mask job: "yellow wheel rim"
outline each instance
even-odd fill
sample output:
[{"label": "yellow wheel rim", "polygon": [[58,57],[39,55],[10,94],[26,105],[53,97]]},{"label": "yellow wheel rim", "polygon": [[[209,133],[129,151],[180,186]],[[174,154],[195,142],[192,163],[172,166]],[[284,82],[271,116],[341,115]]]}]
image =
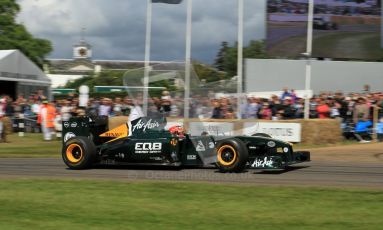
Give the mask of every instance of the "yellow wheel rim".
[{"label": "yellow wheel rim", "polygon": [[217,156],[219,164],[226,166],[230,166],[231,165],[236,161],[237,157],[237,153],[235,149],[230,145],[224,145],[220,147],[217,152]]},{"label": "yellow wheel rim", "polygon": [[66,152],[66,156],[68,160],[72,163],[76,163],[80,162],[83,158],[83,151],[80,145],[76,144],[70,144],[67,149]]}]

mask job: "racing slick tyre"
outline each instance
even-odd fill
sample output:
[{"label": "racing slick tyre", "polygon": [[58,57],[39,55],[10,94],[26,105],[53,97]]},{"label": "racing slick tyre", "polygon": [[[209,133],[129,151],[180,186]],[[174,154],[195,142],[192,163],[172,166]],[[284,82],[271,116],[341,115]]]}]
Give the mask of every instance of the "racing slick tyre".
[{"label": "racing slick tyre", "polygon": [[263,137],[272,138],[269,134],[263,133],[256,133],[251,136],[254,136]]},{"label": "racing slick tyre", "polygon": [[218,143],[217,148],[217,166],[220,172],[226,173],[227,172],[239,172],[243,171],[246,166],[248,158],[248,151],[244,143],[240,140],[235,138],[230,138],[232,139],[223,140]]},{"label": "racing slick tyre", "polygon": [[94,144],[90,139],[86,137],[79,136],[69,139],[64,145],[62,151],[62,157],[66,165],[71,169],[84,169],[88,168],[92,166],[96,159],[96,148]]}]

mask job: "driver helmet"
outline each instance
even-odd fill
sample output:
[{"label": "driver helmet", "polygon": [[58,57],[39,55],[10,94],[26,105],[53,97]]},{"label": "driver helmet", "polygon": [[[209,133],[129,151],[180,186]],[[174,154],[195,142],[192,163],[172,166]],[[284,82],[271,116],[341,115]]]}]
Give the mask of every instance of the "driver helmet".
[{"label": "driver helmet", "polygon": [[169,128],[169,132],[179,137],[184,137],[184,130],[182,126],[178,125],[175,125]]}]

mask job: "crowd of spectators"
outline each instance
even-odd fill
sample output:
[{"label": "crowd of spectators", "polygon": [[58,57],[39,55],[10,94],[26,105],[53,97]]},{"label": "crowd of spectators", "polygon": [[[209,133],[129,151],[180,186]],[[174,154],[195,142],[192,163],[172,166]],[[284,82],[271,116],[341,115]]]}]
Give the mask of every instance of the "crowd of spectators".
[{"label": "crowd of spectators", "polygon": [[[374,107],[383,108],[383,92],[370,92],[367,86],[365,90],[359,93],[353,93],[345,94],[341,92],[323,92],[312,97],[309,104],[310,118],[325,119],[340,119],[345,123],[356,123],[361,120],[365,121],[372,120]],[[57,122],[69,120],[70,117],[87,115],[92,116],[102,115],[105,116],[128,116],[131,110],[136,106],[142,106],[143,99],[142,94],[137,94],[134,98],[130,97],[103,98],[90,98],[86,107],[79,107],[79,98],[74,95],[70,95],[66,98],[61,100],[51,101],[49,104],[54,107],[57,115]],[[304,112],[305,102],[303,98],[299,98],[293,90],[288,90],[286,87],[280,95],[273,95],[269,98],[262,98],[250,96],[244,99],[241,105],[241,119],[255,119],[276,120],[299,119],[304,118]],[[197,95],[193,95],[190,104],[190,117],[204,119],[234,119],[238,118],[238,107],[237,98],[233,96],[223,96],[217,97],[214,93],[210,92],[207,96]],[[14,100],[8,96],[4,95],[1,96],[0,111],[0,118],[5,117],[15,118],[24,117],[32,119],[36,119],[41,110],[43,103],[47,98],[40,91],[28,97],[20,95]],[[148,116],[152,116],[162,114],[168,117],[183,117],[184,105],[184,99],[176,95],[171,95],[168,91],[164,91],[160,97],[153,97],[149,99],[148,108]],[[383,118],[383,109],[379,109],[379,118]],[[0,124],[0,134],[3,129],[4,125]]]},{"label": "crowd of spectators", "polygon": [[[341,92],[332,93],[330,92],[324,92],[314,96],[310,99],[309,108],[309,114],[310,118],[317,118],[321,119],[326,118],[338,118],[344,121],[349,120],[356,122],[361,118],[366,120],[372,118],[373,114],[373,107],[383,108],[383,93],[379,92],[374,93],[366,91],[361,93],[351,93],[346,95]],[[242,112],[241,117],[248,119],[284,120],[289,119],[299,119],[304,117],[305,99],[297,97],[294,91],[285,89],[281,95],[273,95],[269,98],[246,97],[246,102],[242,104],[241,110]],[[223,97],[212,101],[213,108],[211,114],[211,118],[235,118],[237,109],[237,98]],[[379,117],[383,117],[383,111],[380,109]],[[197,107],[201,106],[197,102]],[[201,118],[207,118],[205,116]]]},{"label": "crowd of spectators", "polygon": [[[339,0],[334,2],[334,4],[316,4],[314,9],[316,14],[321,14],[344,15],[353,15],[351,16],[360,15],[375,15],[379,16],[381,12],[380,13],[380,8],[377,3],[377,1],[360,4],[358,7],[357,1],[345,1]],[[297,14],[307,14],[308,9],[307,4],[308,1],[304,2],[299,2],[287,0],[274,0],[268,2],[268,12],[272,13],[276,13],[276,12],[280,13]]]},{"label": "crowd of spectators", "polygon": [[[310,118],[341,118],[344,120],[356,120],[360,117],[367,119],[371,118],[374,105],[383,108],[383,92],[371,92],[367,89],[362,92],[345,94],[341,92],[323,92],[312,97],[309,104]],[[299,98],[294,91],[284,88],[280,95],[273,95],[269,98],[263,98],[251,96],[244,99],[241,108],[242,114],[241,119],[258,119],[275,120],[298,119],[303,118],[305,102],[303,98]],[[119,116],[123,115],[128,116],[132,107],[137,104],[142,106],[142,95],[138,94],[135,98],[128,97],[123,98],[117,97],[113,99],[109,98],[90,98],[86,107],[79,107],[79,98],[74,95],[70,95],[65,99],[49,102],[55,106],[58,113],[64,121],[69,120],[70,117],[88,115],[95,116],[99,115],[108,116]],[[238,109],[237,98],[233,96],[221,96],[217,98],[215,94],[211,92],[206,96],[196,95],[192,95],[190,106],[190,118],[213,119],[234,119],[238,118]],[[20,94],[16,100],[4,95],[0,97],[3,101],[1,109],[1,113],[9,117],[33,117],[38,115],[41,104],[47,98],[39,92],[26,98]],[[183,117],[184,103],[184,99],[179,96],[171,96],[168,91],[164,91],[161,97],[153,97],[149,99],[148,108],[148,115],[163,114],[168,117]],[[379,118],[383,116],[383,112],[381,109]]]}]

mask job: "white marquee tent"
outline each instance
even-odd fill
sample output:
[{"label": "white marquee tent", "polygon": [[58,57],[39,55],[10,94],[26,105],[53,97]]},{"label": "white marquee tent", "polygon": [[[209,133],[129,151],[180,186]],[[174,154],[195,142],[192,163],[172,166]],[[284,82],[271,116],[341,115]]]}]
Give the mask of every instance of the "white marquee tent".
[{"label": "white marquee tent", "polygon": [[43,90],[46,96],[50,96],[50,91],[51,81],[40,68],[29,59],[21,52],[18,50],[0,50],[0,94],[5,94],[9,95],[14,98],[19,94],[23,94],[24,96],[28,96],[32,93],[38,90]]}]

